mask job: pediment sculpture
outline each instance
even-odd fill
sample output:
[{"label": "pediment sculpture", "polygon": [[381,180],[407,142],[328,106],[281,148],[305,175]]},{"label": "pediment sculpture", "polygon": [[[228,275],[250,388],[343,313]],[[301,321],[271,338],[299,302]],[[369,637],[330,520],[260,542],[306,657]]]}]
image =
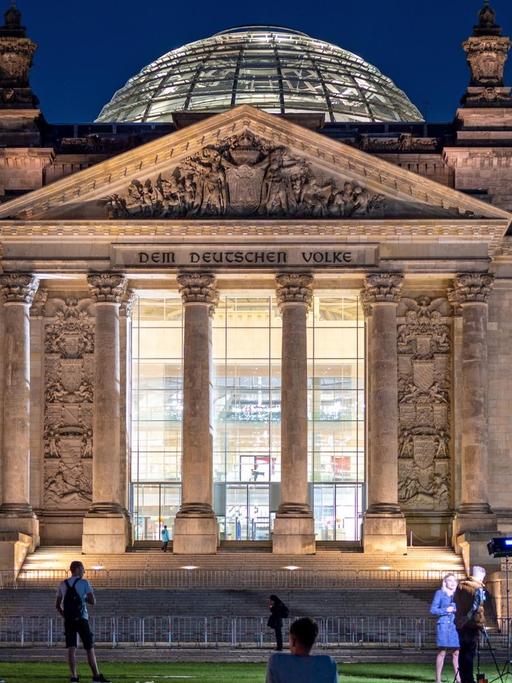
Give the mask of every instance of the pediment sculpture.
[{"label": "pediment sculpture", "polygon": [[270,143],[247,131],[214,146],[207,146],[199,153],[190,157],[168,174],[161,173],[156,179],[132,180],[126,192],[106,197],[108,216],[113,219],[132,218],[173,218],[227,216],[239,217],[250,216],[273,217],[283,216],[300,218],[317,217],[346,217],[371,215],[383,208],[385,198],[356,183],[320,176],[308,161],[294,155],[288,148]]}]

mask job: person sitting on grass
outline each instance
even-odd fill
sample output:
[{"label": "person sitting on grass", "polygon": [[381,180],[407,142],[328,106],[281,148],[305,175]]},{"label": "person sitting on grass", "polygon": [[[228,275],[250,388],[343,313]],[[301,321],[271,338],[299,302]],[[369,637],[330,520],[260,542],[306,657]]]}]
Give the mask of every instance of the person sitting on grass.
[{"label": "person sitting on grass", "polygon": [[268,663],[266,677],[266,683],[339,683],[336,664],[329,655],[310,655],[312,648],[318,635],[318,625],[311,619],[306,617],[295,620],[290,627],[289,638],[290,654],[278,653],[273,654]]},{"label": "person sitting on grass", "polygon": [[56,609],[64,619],[65,640],[68,651],[68,661],[71,674],[70,682],[75,683],[79,681],[76,659],[76,652],[79,635],[87,655],[87,659],[93,675],[92,681],[100,683],[111,683],[98,669],[95,653],[93,635],[90,630],[88,617],[87,604],[95,605],[95,598],[91,584],[83,578],[85,571],[83,563],[79,561],[72,561],[70,567],[71,577],[59,585],[56,601]]}]

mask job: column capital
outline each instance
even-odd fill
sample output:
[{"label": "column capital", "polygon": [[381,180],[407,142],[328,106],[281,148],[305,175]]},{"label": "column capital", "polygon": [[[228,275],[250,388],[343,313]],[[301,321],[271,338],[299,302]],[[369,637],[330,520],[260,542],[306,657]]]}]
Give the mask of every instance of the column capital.
[{"label": "column capital", "polygon": [[212,312],[218,302],[218,293],[215,275],[209,273],[199,272],[195,273],[183,272],[177,275],[178,286],[184,305],[194,303],[201,303],[210,306],[210,312]]},{"label": "column capital", "polygon": [[402,273],[373,273],[366,276],[363,288],[361,292],[361,301],[366,314],[369,306],[376,303],[399,303],[401,296],[401,291],[404,277]]},{"label": "column capital", "polygon": [[313,295],[313,276],[308,273],[281,273],[276,275],[276,282],[277,300],[280,311],[283,306],[289,303],[301,303],[306,305],[308,310],[311,306]]},{"label": "column capital", "polygon": [[137,295],[133,289],[127,289],[123,297],[121,302],[120,313],[127,318],[131,318],[133,307],[137,299]]},{"label": "column capital", "polygon": [[450,300],[453,306],[454,304],[462,305],[468,303],[487,303],[494,281],[494,276],[488,273],[461,273],[456,275],[453,282],[453,288],[450,293]]},{"label": "column capital", "polygon": [[5,303],[18,303],[31,305],[33,301],[39,286],[39,279],[34,275],[27,273],[19,273],[5,273],[0,276],[0,290],[2,298]]},{"label": "column capital", "polygon": [[121,303],[126,291],[127,283],[126,276],[112,273],[106,272],[102,273],[88,274],[87,279],[90,291],[90,295],[93,303]]}]

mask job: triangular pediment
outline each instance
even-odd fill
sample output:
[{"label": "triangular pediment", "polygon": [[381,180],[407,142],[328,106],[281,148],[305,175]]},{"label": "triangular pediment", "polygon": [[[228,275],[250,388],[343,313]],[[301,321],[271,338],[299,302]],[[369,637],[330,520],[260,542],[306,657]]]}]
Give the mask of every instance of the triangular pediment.
[{"label": "triangular pediment", "polygon": [[127,152],[0,206],[0,220],[113,220],[240,219],[418,219],[493,219],[510,220],[510,214],[346,145],[287,121],[248,106],[242,106],[210,118]]}]

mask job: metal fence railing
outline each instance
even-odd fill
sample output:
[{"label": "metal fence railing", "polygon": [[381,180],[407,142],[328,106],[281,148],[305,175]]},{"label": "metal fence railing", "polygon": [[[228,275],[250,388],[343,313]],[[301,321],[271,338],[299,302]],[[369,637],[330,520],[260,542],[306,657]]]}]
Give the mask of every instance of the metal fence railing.
[{"label": "metal fence railing", "polygon": [[[266,617],[214,617],[158,616],[136,617],[122,616],[117,617],[91,617],[91,626],[97,644],[101,646],[114,647],[122,646],[153,647],[157,646],[202,648],[223,646],[259,648],[273,646],[273,632],[266,626]],[[366,645],[393,647],[424,647],[435,643],[435,622],[429,619],[390,617],[333,617],[316,619],[319,626],[318,647],[327,647],[348,645],[362,647]],[[45,646],[50,647],[63,644],[63,623],[60,617],[12,617],[0,617],[0,646]],[[288,628],[289,620],[285,620],[284,628]]]},{"label": "metal fence railing", "polygon": [[[197,589],[280,590],[287,589],[407,589],[430,588],[441,583],[446,570],[388,570],[384,569],[319,571],[298,569],[294,570],[238,570],[172,569],[167,570],[146,568],[142,570],[104,569],[87,569],[87,577],[96,588],[163,588],[176,590]],[[21,571],[17,576],[12,572],[0,571],[0,589],[51,588],[69,576],[66,569],[32,569]],[[464,572],[454,572],[460,578],[464,578]]]},{"label": "metal fence railing", "polygon": [[[266,625],[266,617],[218,617],[154,616],[136,617],[122,616],[118,617],[91,617],[91,626],[97,644],[104,647],[180,647],[191,648],[227,647],[260,648],[271,647],[273,643],[273,633]],[[435,646],[436,620],[428,618],[398,617],[320,617],[316,619],[319,627],[318,647],[343,647],[430,648]],[[60,617],[0,617],[0,647],[44,646],[49,647],[63,645],[63,623]],[[497,649],[505,649],[507,640],[507,623],[502,619],[497,627],[489,630],[492,645]],[[285,620],[284,629],[288,628],[290,620]]]}]

